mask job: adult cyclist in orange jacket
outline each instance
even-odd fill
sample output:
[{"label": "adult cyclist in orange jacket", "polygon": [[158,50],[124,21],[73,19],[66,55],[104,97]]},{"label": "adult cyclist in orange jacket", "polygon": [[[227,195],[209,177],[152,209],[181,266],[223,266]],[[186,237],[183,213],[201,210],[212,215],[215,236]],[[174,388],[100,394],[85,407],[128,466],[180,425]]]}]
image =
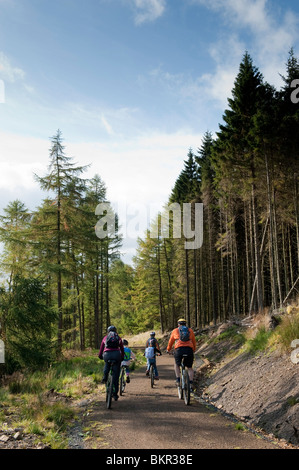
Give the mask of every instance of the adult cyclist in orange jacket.
[{"label": "adult cyclist in orange jacket", "polygon": [[175,363],[174,367],[176,378],[176,382],[178,386],[180,382],[180,367],[182,360],[183,355],[187,355],[184,360],[185,364],[188,369],[191,390],[194,376],[193,364],[194,358],[194,353],[196,349],[196,341],[194,333],[192,329],[188,327],[189,333],[189,339],[186,341],[182,341],[180,338],[179,328],[181,324],[182,325],[186,326],[186,320],[181,317],[178,321],[178,327],[173,330],[170,337],[167,348],[168,354],[171,350],[174,343],[174,351]]}]

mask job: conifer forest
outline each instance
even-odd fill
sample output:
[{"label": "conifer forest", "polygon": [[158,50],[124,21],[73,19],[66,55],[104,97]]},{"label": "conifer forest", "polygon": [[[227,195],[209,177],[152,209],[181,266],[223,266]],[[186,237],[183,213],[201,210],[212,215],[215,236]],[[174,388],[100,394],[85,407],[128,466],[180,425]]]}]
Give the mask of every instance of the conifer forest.
[{"label": "conifer forest", "polygon": [[152,222],[158,236],[152,237],[149,230],[139,239],[133,266],[125,264],[120,257],[122,242],[121,227],[102,239],[96,236],[95,227],[99,218],[94,212],[98,204],[107,201],[107,187],[99,174],[90,179],[83,178],[86,167],[76,166],[67,153],[67,144],[63,144],[63,132],[59,131],[51,138],[48,170],[45,175],[35,175],[36,184],[48,195],[32,212],[19,200],[11,200],[0,216],[0,240],[2,247],[0,262],[0,337],[6,345],[6,367],[9,372],[23,366],[41,367],[47,365],[65,348],[98,348],[108,325],[115,324],[121,334],[137,333],[150,329],[169,330],[176,325],[177,318],[183,316],[194,329],[228,319],[260,312],[277,310],[298,296],[299,284],[299,93],[293,85],[299,77],[299,60],[291,49],[287,57],[282,89],[278,90],[266,82],[247,51],[243,56],[227,106],[219,120],[219,128],[206,131],[197,149],[186,149],[186,156],[182,155],[182,168],[164,205],[189,203],[194,208],[196,203],[203,203],[203,242],[201,248],[185,249],[185,238],[164,237],[160,229],[161,213]]}]

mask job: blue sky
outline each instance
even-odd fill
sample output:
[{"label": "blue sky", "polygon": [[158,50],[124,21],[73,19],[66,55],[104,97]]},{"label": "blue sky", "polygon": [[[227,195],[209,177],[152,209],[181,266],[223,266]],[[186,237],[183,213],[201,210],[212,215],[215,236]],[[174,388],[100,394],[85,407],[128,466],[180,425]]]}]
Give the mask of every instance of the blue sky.
[{"label": "blue sky", "polygon": [[[0,184],[1,210],[11,200],[19,198],[32,210],[39,205],[44,195],[33,178],[33,173],[45,174],[49,160],[49,139],[59,128],[62,132],[67,154],[80,164],[92,164],[85,176],[90,178],[97,172],[106,183],[108,197],[116,206],[121,201],[133,215],[136,204],[150,212],[149,206],[160,207],[166,202],[190,147],[195,151],[200,147],[203,134],[208,130],[216,133],[243,55],[247,49],[267,81],[279,88],[282,82],[279,73],[284,74],[289,49],[293,46],[297,57],[299,53],[299,1],[257,0],[84,0],[0,0]],[[124,243],[125,261],[129,262],[136,246],[135,241],[128,237]]]}]

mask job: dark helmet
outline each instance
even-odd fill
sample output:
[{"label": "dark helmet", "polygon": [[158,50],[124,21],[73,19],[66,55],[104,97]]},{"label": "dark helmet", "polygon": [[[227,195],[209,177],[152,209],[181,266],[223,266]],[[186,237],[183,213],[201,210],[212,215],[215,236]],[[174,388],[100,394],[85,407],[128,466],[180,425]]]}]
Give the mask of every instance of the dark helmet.
[{"label": "dark helmet", "polygon": [[128,342],[125,338],[123,341],[123,345],[126,345],[124,346],[128,345]]},{"label": "dark helmet", "polygon": [[155,335],[155,332],[151,332],[150,335],[152,337],[156,336]]},{"label": "dark helmet", "polygon": [[112,325],[108,327],[107,331],[109,332],[113,331],[116,332],[116,327]]}]

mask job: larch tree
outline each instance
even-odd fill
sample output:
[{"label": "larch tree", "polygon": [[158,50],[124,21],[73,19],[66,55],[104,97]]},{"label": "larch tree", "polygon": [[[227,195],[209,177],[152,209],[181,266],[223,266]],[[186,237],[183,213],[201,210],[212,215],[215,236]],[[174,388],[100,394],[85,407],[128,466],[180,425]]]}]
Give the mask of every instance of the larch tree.
[{"label": "larch tree", "polygon": [[55,243],[56,247],[56,259],[57,295],[58,325],[58,331],[57,340],[58,352],[60,352],[62,347],[63,314],[62,309],[62,268],[63,258],[65,250],[64,224],[66,223],[67,200],[69,186],[75,177],[79,182],[79,175],[84,172],[87,166],[76,166],[70,157],[66,156],[64,149],[63,141],[61,132],[59,129],[51,140],[52,145],[50,149],[50,161],[48,174],[42,177],[35,175],[36,180],[38,181],[42,189],[49,192],[53,195],[54,210],[56,217],[54,232],[55,230],[55,235],[50,243]]}]

